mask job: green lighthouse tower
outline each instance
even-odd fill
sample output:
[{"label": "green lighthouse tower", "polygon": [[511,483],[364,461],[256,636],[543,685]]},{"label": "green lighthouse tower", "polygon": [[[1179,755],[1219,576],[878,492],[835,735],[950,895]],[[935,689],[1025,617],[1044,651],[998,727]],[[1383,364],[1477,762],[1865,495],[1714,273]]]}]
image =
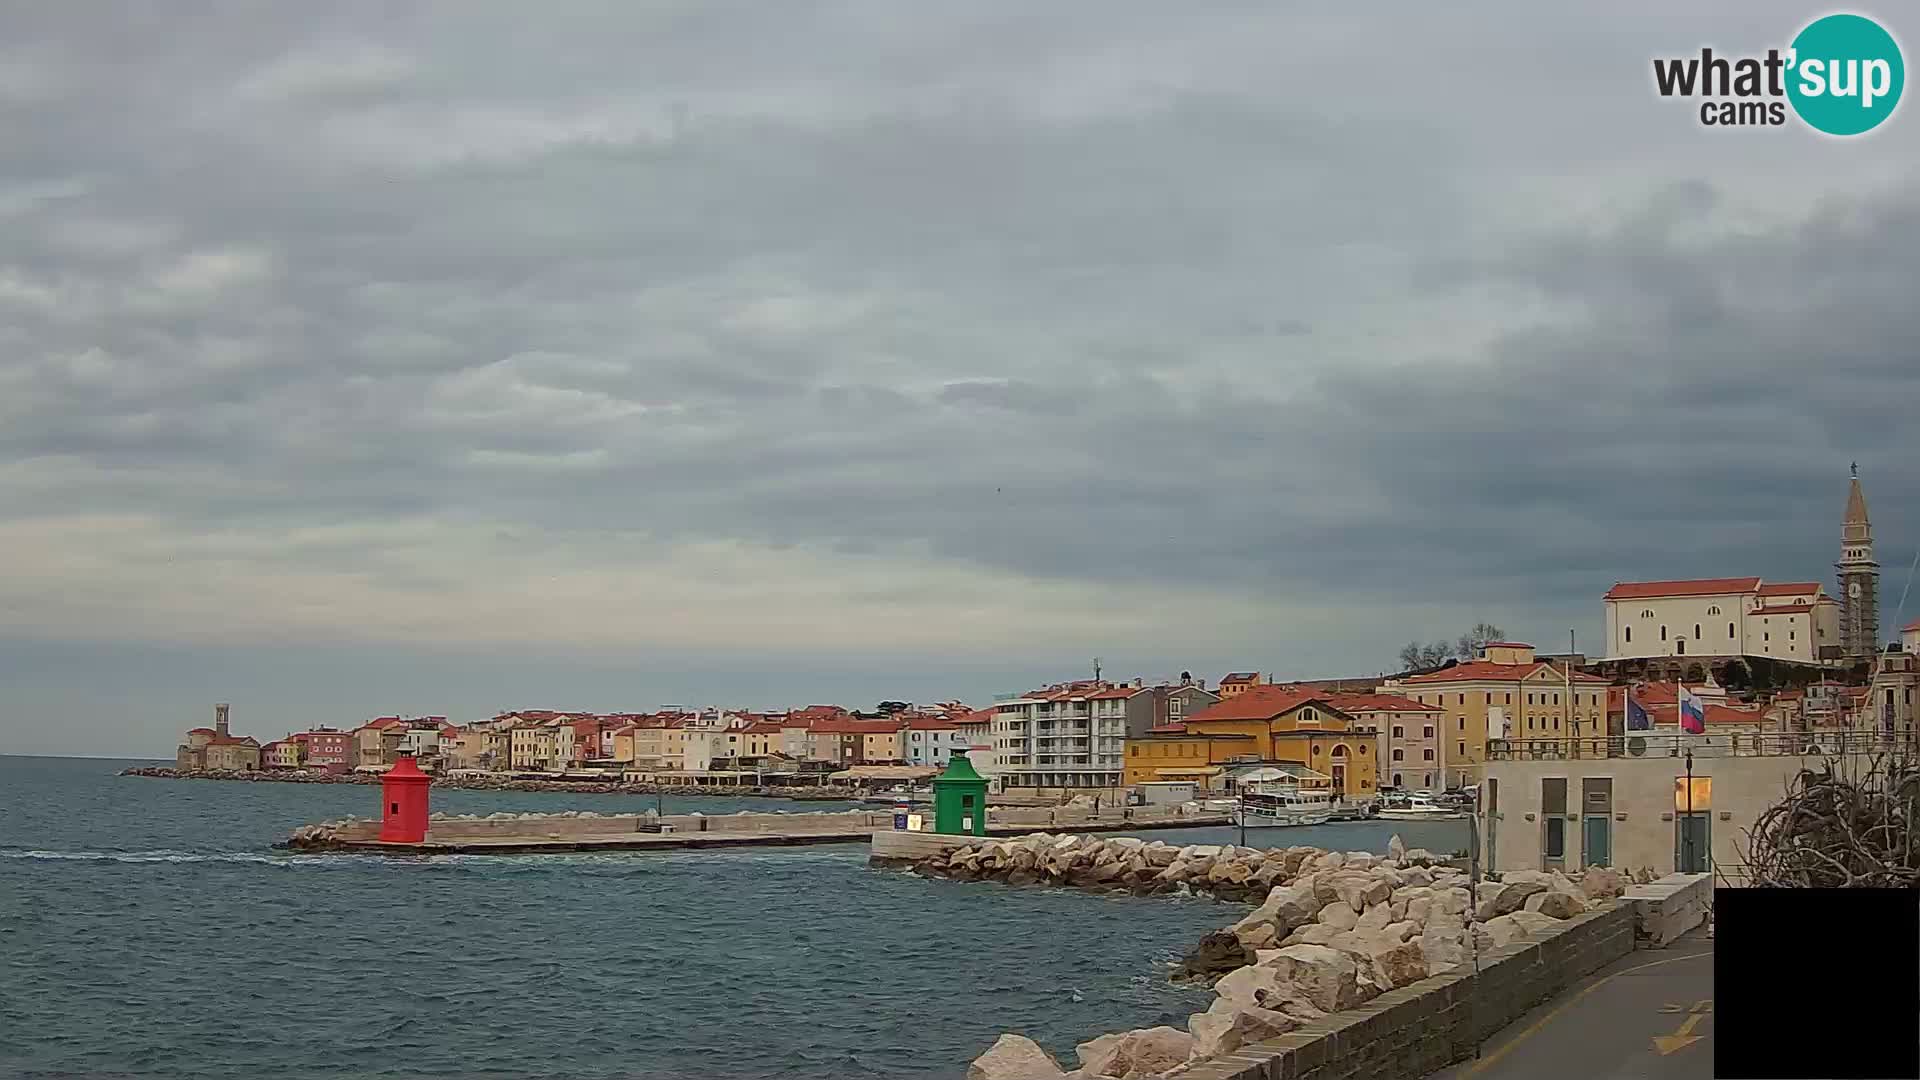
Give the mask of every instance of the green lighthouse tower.
[{"label": "green lighthouse tower", "polygon": [[963,751],[954,751],[946,771],[932,781],[934,789],[934,832],[942,834],[968,834],[982,836],[986,834],[986,795],[987,781],[976,772]]}]

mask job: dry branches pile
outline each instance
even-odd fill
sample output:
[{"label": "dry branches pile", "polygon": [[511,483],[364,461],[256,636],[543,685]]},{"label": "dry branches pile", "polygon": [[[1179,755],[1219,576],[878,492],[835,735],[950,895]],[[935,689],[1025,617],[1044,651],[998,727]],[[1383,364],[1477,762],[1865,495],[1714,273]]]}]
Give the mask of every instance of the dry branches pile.
[{"label": "dry branches pile", "polygon": [[1748,834],[1747,871],[1752,886],[1786,888],[1920,888],[1920,838],[1914,834],[1916,811],[1920,809],[1920,774],[1903,755],[1851,759],[1849,765],[1829,759],[1820,770],[1802,770],[1789,785],[1784,799],[1763,813]]}]

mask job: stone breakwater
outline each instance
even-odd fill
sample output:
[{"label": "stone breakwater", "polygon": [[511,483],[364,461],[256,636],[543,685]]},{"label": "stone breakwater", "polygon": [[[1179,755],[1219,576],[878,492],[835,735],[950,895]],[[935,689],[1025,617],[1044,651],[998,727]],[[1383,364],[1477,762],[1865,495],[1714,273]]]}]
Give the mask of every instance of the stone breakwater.
[{"label": "stone breakwater", "polygon": [[[621,781],[590,781],[533,779],[488,775],[469,776],[434,776],[431,787],[446,789],[587,794],[660,794],[682,796],[764,797],[803,800],[853,800],[864,794],[856,789],[836,785],[720,787]],[[225,780],[232,781],[378,785],[382,780],[378,773],[333,773],[317,770],[232,771],[228,770],[181,770],[168,767],[133,767],[121,770],[120,775],[168,779]]]},{"label": "stone breakwater", "polygon": [[968,1080],[1082,1080],[1174,1077],[1249,1043],[1279,1036],[1428,977],[1470,964],[1475,954],[1544,935],[1575,916],[1614,902],[1630,880],[1618,871],[1593,867],[1577,880],[1558,873],[1510,872],[1473,887],[1467,874],[1393,838],[1387,856],[1296,847],[1263,851],[1231,846],[1175,846],[1129,838],[1036,835],[963,847],[916,863],[915,871],[929,876],[1121,890],[1137,893],[1206,892],[1227,898],[1260,897],[1251,913],[1201,941],[1173,977],[1212,984],[1216,997],[1208,1009],[1191,1015],[1185,1029],[1165,1026],[1103,1035],[1077,1047],[1078,1066],[1068,1072],[1034,1041],[1006,1033],[969,1066]]}]

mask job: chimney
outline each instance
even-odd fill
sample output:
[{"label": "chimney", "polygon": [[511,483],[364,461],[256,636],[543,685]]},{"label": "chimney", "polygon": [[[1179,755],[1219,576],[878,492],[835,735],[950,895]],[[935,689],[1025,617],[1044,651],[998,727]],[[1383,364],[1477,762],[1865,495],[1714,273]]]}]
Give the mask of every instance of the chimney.
[{"label": "chimney", "polygon": [[230,705],[226,703],[216,703],[215,708],[215,730],[218,737],[225,738],[230,737],[229,722],[229,715]]}]

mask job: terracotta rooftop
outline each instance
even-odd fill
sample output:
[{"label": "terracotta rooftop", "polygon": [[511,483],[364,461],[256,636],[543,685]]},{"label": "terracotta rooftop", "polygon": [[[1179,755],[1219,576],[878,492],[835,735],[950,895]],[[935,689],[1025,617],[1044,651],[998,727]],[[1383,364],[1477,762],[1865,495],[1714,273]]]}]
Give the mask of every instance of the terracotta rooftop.
[{"label": "terracotta rooftop", "polygon": [[1304,690],[1293,686],[1257,685],[1234,697],[1220,701],[1189,715],[1187,720],[1260,720],[1271,719],[1305,704],[1317,701],[1325,705],[1329,695],[1315,690]]},{"label": "terracotta rooftop", "polygon": [[[1543,668],[1551,672],[1558,678],[1561,670],[1543,661],[1517,664],[1504,664],[1480,659],[1427,674],[1411,676],[1405,679],[1406,683],[1427,685],[1477,681],[1515,682],[1532,676]],[[1606,684],[1608,679],[1577,671],[1571,677],[1573,682],[1583,684]]]},{"label": "terracotta rooftop", "polygon": [[1757,577],[1728,578],[1616,583],[1603,597],[1608,600],[1641,599],[1712,595],[1753,592],[1760,586],[1761,579]]},{"label": "terracotta rooftop", "polygon": [[1403,711],[1442,712],[1438,707],[1419,702],[1401,695],[1381,693],[1365,694],[1348,694],[1334,693],[1326,696],[1327,702],[1335,708],[1348,713],[1375,711]]},{"label": "terracotta rooftop", "polygon": [[1820,591],[1822,586],[1816,582],[1785,582],[1781,583],[1763,583],[1758,590],[1759,594],[1763,596],[1782,595],[1798,595]]},{"label": "terracotta rooftop", "polygon": [[1229,683],[1256,682],[1259,677],[1258,672],[1234,672],[1221,677],[1220,683],[1224,685]]}]

